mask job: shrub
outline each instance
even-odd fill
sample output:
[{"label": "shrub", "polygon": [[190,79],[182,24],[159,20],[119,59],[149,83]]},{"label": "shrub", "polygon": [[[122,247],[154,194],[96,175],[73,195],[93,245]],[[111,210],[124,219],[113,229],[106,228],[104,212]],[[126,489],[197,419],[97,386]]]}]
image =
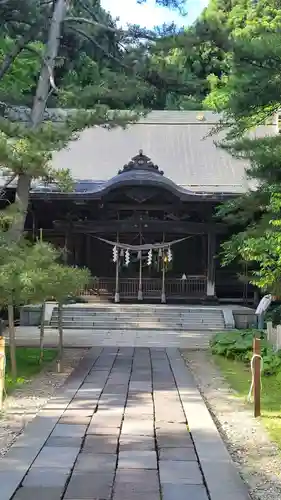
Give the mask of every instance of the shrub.
[{"label": "shrub", "polygon": [[281,371],[281,351],[274,352],[272,346],[266,341],[264,332],[254,330],[240,330],[238,331],[223,332],[215,335],[210,343],[212,353],[218,355],[231,359],[238,360],[248,364],[252,358],[253,338],[258,335],[261,339],[261,355],[263,359],[263,373],[266,375],[272,375]]},{"label": "shrub", "polygon": [[269,309],[269,310],[266,314],[265,320],[268,321],[272,321],[274,327],[281,323],[281,305],[279,304],[277,305],[275,305]]}]

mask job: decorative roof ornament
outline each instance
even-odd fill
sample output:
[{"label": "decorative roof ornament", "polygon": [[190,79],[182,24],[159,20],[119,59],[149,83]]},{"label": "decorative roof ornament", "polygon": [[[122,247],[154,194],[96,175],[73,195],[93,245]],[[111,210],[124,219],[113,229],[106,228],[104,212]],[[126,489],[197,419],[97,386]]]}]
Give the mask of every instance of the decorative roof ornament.
[{"label": "decorative roof ornament", "polygon": [[123,169],[118,171],[118,175],[128,171],[137,170],[148,171],[152,171],[160,175],[164,175],[164,172],[161,170],[159,170],[159,167],[153,163],[151,159],[147,156],[143,154],[143,150],[140,150],[138,155],[132,158],[128,164],[124,165]]},{"label": "decorative roof ornament", "polygon": [[204,115],[204,113],[199,113],[198,115],[197,113],[196,119],[199,121],[205,121],[206,119]]}]

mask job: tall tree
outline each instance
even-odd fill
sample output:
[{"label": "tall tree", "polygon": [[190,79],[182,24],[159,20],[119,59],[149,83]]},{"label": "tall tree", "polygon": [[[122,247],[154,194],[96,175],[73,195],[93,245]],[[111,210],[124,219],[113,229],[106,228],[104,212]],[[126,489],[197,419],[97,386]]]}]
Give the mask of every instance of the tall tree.
[{"label": "tall tree", "polygon": [[[281,137],[277,132],[277,117],[281,102],[280,72],[281,52],[281,34],[276,28],[280,22],[276,9],[274,18],[269,23],[266,30],[266,23],[262,21],[263,28],[257,25],[247,28],[232,41],[231,70],[223,86],[216,89],[215,102],[223,113],[223,122],[228,125],[226,138],[220,145],[236,157],[250,162],[246,172],[256,186],[254,190],[219,208],[219,215],[233,224],[233,235],[223,246],[224,263],[228,263],[236,259],[246,261],[252,268],[252,282],[258,286],[276,291],[279,285],[279,277],[280,269],[278,257],[279,249],[280,227],[277,216],[280,209],[281,177]],[[272,124],[271,134],[264,136],[265,129],[258,128],[266,123]],[[262,1],[260,8],[265,6]]]}]

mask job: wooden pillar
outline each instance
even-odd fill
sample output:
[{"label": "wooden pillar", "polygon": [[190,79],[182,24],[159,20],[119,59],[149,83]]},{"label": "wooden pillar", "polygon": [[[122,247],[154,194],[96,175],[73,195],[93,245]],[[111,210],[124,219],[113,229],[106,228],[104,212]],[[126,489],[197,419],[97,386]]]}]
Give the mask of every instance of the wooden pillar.
[{"label": "wooden pillar", "polygon": [[116,268],[116,274],[115,291],[114,302],[117,303],[121,302],[120,301],[119,283],[119,247],[117,250]]},{"label": "wooden pillar", "polygon": [[91,266],[91,238],[89,234],[86,234],[86,267],[92,271]]},{"label": "wooden pillar", "polygon": [[162,304],[166,303],[166,299],[165,286],[165,264],[163,261],[162,276],[162,287],[161,298],[161,302]]},{"label": "wooden pillar", "polygon": [[207,264],[207,297],[211,298],[216,296],[215,295],[215,263],[216,241],[216,236],[214,232],[209,232],[208,235],[208,241]]},{"label": "wooden pillar", "polygon": [[68,255],[69,247],[69,235],[68,231],[66,231],[65,236],[64,246],[63,253],[64,251],[63,256],[64,263],[65,265],[69,264],[69,253]]},{"label": "wooden pillar", "polygon": [[139,279],[138,296],[138,300],[141,301],[143,300],[142,282],[142,253],[140,250],[140,254],[139,271]]},{"label": "wooden pillar", "polygon": [[[116,303],[120,303],[120,289],[119,291],[120,285],[119,274],[120,252],[120,248],[117,246],[115,247],[116,251],[116,272],[115,291],[114,302]],[[119,243],[119,233],[117,233],[116,238],[117,243]]]},{"label": "wooden pillar", "polygon": [[80,267],[85,265],[83,254],[83,240],[84,234],[74,233],[74,264],[79,266]]}]

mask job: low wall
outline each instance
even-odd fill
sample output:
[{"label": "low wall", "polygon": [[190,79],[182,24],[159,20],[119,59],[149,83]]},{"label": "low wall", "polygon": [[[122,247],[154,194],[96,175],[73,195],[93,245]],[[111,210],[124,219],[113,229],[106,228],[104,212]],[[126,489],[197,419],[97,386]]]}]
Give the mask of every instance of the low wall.
[{"label": "low wall", "polygon": [[41,314],[42,308],[41,304],[37,304],[39,305],[28,305],[21,308],[20,313],[20,326],[39,326],[41,321]]},{"label": "low wall", "polygon": [[256,328],[257,326],[257,318],[254,310],[233,310],[233,315],[236,329],[241,329]]}]

